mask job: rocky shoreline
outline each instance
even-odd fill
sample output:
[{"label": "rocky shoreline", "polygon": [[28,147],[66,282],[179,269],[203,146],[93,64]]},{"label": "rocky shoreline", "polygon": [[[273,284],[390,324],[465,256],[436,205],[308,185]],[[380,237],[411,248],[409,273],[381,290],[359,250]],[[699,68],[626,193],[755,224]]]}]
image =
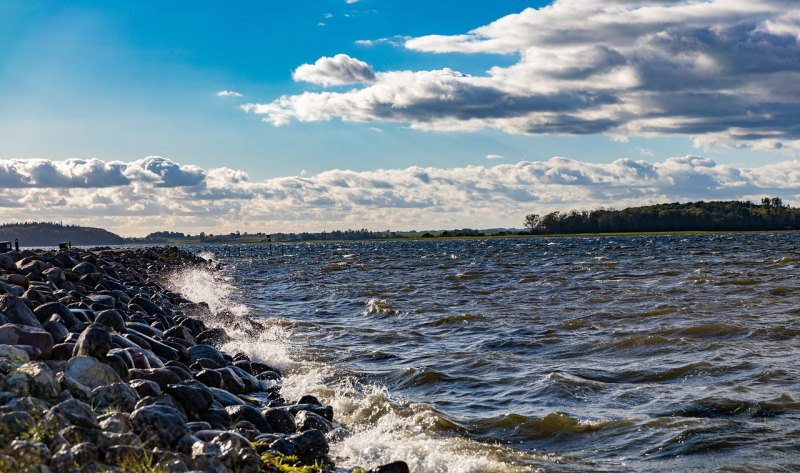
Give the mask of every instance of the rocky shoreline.
[{"label": "rocky shoreline", "polygon": [[[347,433],[335,420],[333,409],[309,394],[293,401],[281,397],[281,372],[242,353],[226,354],[220,347],[229,339],[222,320],[203,303],[195,303],[165,287],[160,278],[172,271],[191,266],[210,268],[210,262],[175,247],[11,252],[0,254],[0,472],[218,472],[366,472],[362,467],[336,468],[328,454],[328,440]],[[375,473],[408,472],[407,464],[398,461],[368,471]],[[254,320],[236,320],[237,329],[256,335],[261,327]]]}]

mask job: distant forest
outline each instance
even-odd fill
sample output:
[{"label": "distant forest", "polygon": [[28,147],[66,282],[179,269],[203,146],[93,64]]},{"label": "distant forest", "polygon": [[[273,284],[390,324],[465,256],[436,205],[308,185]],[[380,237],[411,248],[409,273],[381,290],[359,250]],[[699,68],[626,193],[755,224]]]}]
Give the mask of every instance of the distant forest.
[{"label": "distant forest", "polygon": [[0,241],[12,241],[18,239],[21,247],[32,247],[55,246],[62,242],[70,242],[74,245],[113,245],[126,243],[123,238],[104,229],[71,225],[63,225],[59,223],[47,222],[26,222],[22,223],[10,223],[0,225]]},{"label": "distant forest", "polygon": [[727,201],[673,203],[627,208],[623,210],[600,209],[592,211],[553,212],[543,216],[532,214],[527,215],[524,223],[527,230],[532,233],[539,234],[608,233],[623,232],[698,231],[745,231],[768,230],[791,230],[800,229],[800,209],[792,208],[784,204],[780,198],[762,198],[760,205],[751,202]]}]

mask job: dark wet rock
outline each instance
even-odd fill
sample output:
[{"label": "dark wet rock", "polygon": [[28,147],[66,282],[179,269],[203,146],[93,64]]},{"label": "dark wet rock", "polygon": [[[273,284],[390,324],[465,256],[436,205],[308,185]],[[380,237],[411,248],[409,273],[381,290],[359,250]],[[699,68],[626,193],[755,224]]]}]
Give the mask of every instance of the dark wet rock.
[{"label": "dark wet rock", "polygon": [[223,367],[217,362],[211,359],[207,358],[199,358],[191,364],[191,368],[195,370],[201,370],[206,369],[215,370]]},{"label": "dark wet rock", "polygon": [[334,425],[329,421],[321,416],[309,411],[305,410],[297,413],[295,417],[295,424],[298,431],[302,432],[313,429],[317,429],[324,433],[328,433],[334,429]]},{"label": "dark wet rock", "polygon": [[24,325],[32,327],[41,328],[41,325],[36,316],[26,304],[23,298],[8,294],[0,295],[0,311],[10,323]]},{"label": "dark wet rock", "polygon": [[109,352],[107,356],[114,355],[119,356],[125,365],[127,369],[131,369],[135,368],[134,362],[132,357],[130,353],[124,349],[118,348],[112,348]]},{"label": "dark wet rock", "polygon": [[208,387],[212,394],[215,400],[224,407],[235,405],[244,405],[245,403],[242,399],[223,389]]},{"label": "dark wet rock", "polygon": [[193,378],[192,373],[188,370],[179,366],[173,365],[169,365],[169,363],[173,363],[171,360],[166,366],[166,368],[174,373],[183,381],[192,380]]},{"label": "dark wet rock", "polygon": [[248,393],[256,391],[261,390],[262,386],[261,382],[253,376],[241,368],[234,365],[227,367],[231,370],[237,375],[244,385],[244,392]]},{"label": "dark wet rock", "polygon": [[120,377],[124,381],[129,379],[129,368],[125,358],[119,354],[114,354],[108,353],[103,361],[111,367]]},{"label": "dark wet rock", "polygon": [[91,394],[91,403],[95,408],[103,410],[106,409],[111,409],[115,411],[132,412],[140,397],[137,392],[126,383],[121,382],[95,388]]},{"label": "dark wet rock", "polygon": [[382,465],[376,468],[367,471],[367,473],[409,473],[409,467],[405,462],[401,461],[397,461],[388,464]]},{"label": "dark wet rock", "polygon": [[152,381],[157,383],[162,390],[165,391],[167,386],[171,384],[175,384],[181,381],[180,377],[176,374],[168,369],[164,368],[152,368],[150,369],[135,369],[129,370],[129,379],[143,379]]},{"label": "dark wet rock", "polygon": [[191,364],[202,358],[208,358],[215,362],[220,366],[226,366],[229,364],[221,353],[210,345],[203,344],[199,344],[187,350]]},{"label": "dark wet rock", "polygon": [[328,460],[327,455],[329,451],[329,446],[323,433],[317,430],[310,430],[299,434],[294,435],[275,441],[270,445],[270,449],[277,451],[285,455],[295,455],[304,464],[312,464],[316,462]]},{"label": "dark wet rock", "polygon": [[304,395],[298,400],[296,404],[306,404],[317,405],[322,406],[322,404],[318,399],[316,396],[310,395]]},{"label": "dark wet rock", "polygon": [[97,273],[97,268],[93,264],[86,262],[82,262],[72,268],[71,271],[80,276],[92,273]]},{"label": "dark wet rock", "polygon": [[66,339],[69,334],[68,330],[62,323],[55,321],[49,320],[42,323],[42,328],[51,334],[55,343],[62,343]]},{"label": "dark wet rock", "polygon": [[93,323],[95,316],[95,312],[87,307],[83,308],[70,307],[69,309],[72,314],[79,322],[87,323]]},{"label": "dark wet rock", "polygon": [[143,309],[150,315],[164,314],[161,308],[153,302],[141,296],[137,296],[132,298],[130,302],[131,305],[135,305]]},{"label": "dark wet rock", "polygon": [[[30,309],[48,302],[48,299],[39,291],[32,288],[22,294],[21,299],[29,301],[28,308],[31,313],[34,313]],[[32,316],[35,317],[35,314]]]},{"label": "dark wet rock", "polygon": [[210,408],[201,412],[199,418],[208,423],[215,429],[226,429],[231,425],[232,420],[227,410],[218,408]]},{"label": "dark wet rock", "polygon": [[64,382],[72,394],[87,400],[91,395],[91,391],[97,387],[112,384],[121,381],[120,377],[112,368],[92,357],[82,356],[78,356],[70,359],[67,363],[64,370]]},{"label": "dark wet rock", "polygon": [[212,404],[214,400],[213,396],[210,390],[201,383],[194,381],[190,381],[167,385],[165,392],[175,398],[181,404],[188,415],[193,418],[198,418],[201,412],[209,408]]},{"label": "dark wet rock", "polygon": [[159,446],[168,447],[176,443],[180,438],[189,433],[185,425],[187,420],[178,410],[164,405],[154,405],[139,408],[132,413],[131,418],[131,422],[134,430],[142,439],[145,445]]},{"label": "dark wet rock", "polygon": [[278,373],[274,371],[264,371],[257,374],[256,377],[258,380],[269,381],[276,381],[281,379],[281,375]]},{"label": "dark wet rock", "polygon": [[232,370],[228,368],[221,368],[214,371],[218,372],[222,377],[224,386],[226,390],[233,394],[242,394],[246,392],[246,388],[244,383],[238,375]]},{"label": "dark wet rock", "polygon": [[116,445],[127,445],[138,446],[140,442],[138,436],[131,432],[118,433],[104,430],[98,436],[96,444],[101,451],[106,451],[107,449]]},{"label": "dark wet rock", "polygon": [[142,398],[137,402],[134,410],[147,406],[160,405],[172,408],[181,413],[186,418],[188,418],[183,407],[178,400],[171,396],[166,394],[161,394],[161,395]]},{"label": "dark wet rock", "polygon": [[105,310],[98,313],[95,319],[95,323],[105,326],[105,327],[118,333],[126,333],[127,330],[125,324],[125,320],[120,312],[112,309],[113,310]]},{"label": "dark wet rock", "polygon": [[75,463],[79,465],[88,465],[97,462],[99,458],[99,452],[97,446],[93,443],[87,442],[83,442],[75,445],[70,448]]},{"label": "dark wet rock", "polygon": [[207,330],[199,334],[195,338],[197,343],[201,344],[205,344],[212,343],[220,345],[226,343],[232,339],[227,335],[224,329],[216,327]]},{"label": "dark wet rock", "polygon": [[62,343],[54,345],[53,350],[51,355],[51,359],[56,360],[68,360],[72,357],[72,353],[74,349],[75,343]]},{"label": "dark wet rock", "polygon": [[58,404],[49,411],[56,416],[65,418],[71,424],[75,426],[90,429],[97,429],[99,426],[90,405],[76,399],[72,399]]},{"label": "dark wet rock", "polygon": [[249,374],[252,375],[254,374],[252,370],[252,366],[250,361],[249,360],[245,360],[241,359],[237,360],[235,356],[234,359],[233,365],[243,370]]},{"label": "dark wet rock", "polygon": [[[167,345],[146,335],[139,333],[128,327],[128,332],[125,336],[141,346],[150,350],[158,356],[167,360],[179,360],[180,358],[178,350]],[[143,340],[145,343],[141,344]]]},{"label": "dark wet rock", "polygon": [[191,330],[184,326],[178,325],[165,331],[163,334],[166,337],[173,337],[181,339],[191,343],[193,346],[197,343],[194,336],[191,331]]},{"label": "dark wet rock", "polygon": [[272,408],[263,411],[265,418],[270,425],[273,431],[276,432],[288,434],[292,434],[296,432],[295,418],[288,410],[280,408]]},{"label": "dark wet rock", "polygon": [[24,289],[22,287],[9,284],[1,280],[0,281],[0,294],[8,294],[20,297],[24,293]]},{"label": "dark wet rock", "polygon": [[49,282],[58,287],[66,281],[66,277],[62,268],[55,267],[44,271],[42,274]]},{"label": "dark wet rock", "polygon": [[54,343],[52,335],[48,332],[41,328],[41,326],[37,327],[21,324],[8,323],[0,326],[0,344],[15,345],[29,345],[38,348],[45,359],[50,357]]},{"label": "dark wet rock", "polygon": [[237,422],[242,420],[250,422],[260,433],[271,433],[273,430],[265,417],[259,410],[254,407],[246,405],[236,405],[234,406],[227,406],[225,409],[230,415],[232,422]]},{"label": "dark wet rock", "polygon": [[207,386],[217,388],[222,388],[223,384],[223,379],[221,374],[213,370],[205,370],[205,369],[195,374],[195,379],[196,379]]},{"label": "dark wet rock", "polygon": [[160,387],[156,382],[148,380],[142,379],[130,380],[130,386],[138,393],[140,398],[151,396],[156,396],[161,395],[162,391]]},{"label": "dark wet rock", "polygon": [[162,331],[147,324],[138,322],[131,321],[131,322],[126,323],[126,328],[130,329],[139,334],[144,335],[151,338],[156,337],[162,338],[165,335]]},{"label": "dark wet rock", "polygon": [[111,338],[109,332],[103,327],[96,324],[90,325],[82,332],[77,341],[74,349],[73,356],[90,356],[100,360],[104,359],[111,348]]},{"label": "dark wet rock", "polygon": [[323,406],[315,404],[297,404],[292,406],[288,406],[287,408],[289,412],[296,416],[300,411],[309,411],[321,416],[327,420],[333,422],[333,408],[330,406]]}]

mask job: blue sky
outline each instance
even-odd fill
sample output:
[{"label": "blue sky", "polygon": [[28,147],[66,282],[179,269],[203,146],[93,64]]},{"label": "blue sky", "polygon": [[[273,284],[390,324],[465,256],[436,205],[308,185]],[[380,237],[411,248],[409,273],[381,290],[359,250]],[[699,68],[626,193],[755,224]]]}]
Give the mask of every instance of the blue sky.
[{"label": "blue sky", "polygon": [[[26,220],[30,212],[63,217],[72,223],[97,224],[131,235],[167,227],[188,231],[308,230],[366,226],[375,229],[520,226],[524,213],[700,198],[750,198],[771,191],[794,203],[798,186],[773,175],[792,172],[798,137],[798,21],[790,0],[685,2],[655,1],[430,1],[328,0],[293,2],[127,2],[105,1],[42,2],[13,0],[0,3],[0,181],[0,202],[10,219]],[[429,177],[422,188],[402,177],[418,175],[421,168]],[[632,168],[641,179],[626,180]],[[513,183],[501,178],[521,172]]]}]

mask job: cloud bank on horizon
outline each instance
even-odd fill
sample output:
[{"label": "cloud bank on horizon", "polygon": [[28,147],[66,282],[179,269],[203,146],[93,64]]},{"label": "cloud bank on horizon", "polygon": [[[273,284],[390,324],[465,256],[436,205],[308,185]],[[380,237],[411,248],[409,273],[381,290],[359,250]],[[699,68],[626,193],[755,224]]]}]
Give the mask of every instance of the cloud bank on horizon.
[{"label": "cloud bank on horizon", "polygon": [[674,157],[658,163],[621,159],[605,164],[585,163],[557,156],[545,161],[454,168],[410,167],[403,169],[366,171],[333,170],[310,176],[291,176],[251,182],[246,172],[223,167],[208,169],[179,164],[161,157],[152,156],[131,162],[74,159],[63,161],[37,160],[0,160],[0,210],[7,221],[48,220],[106,227],[125,235],[142,236],[154,231],[172,229],[192,233],[202,231],[220,233],[235,231],[313,231],[356,228],[411,230],[459,228],[520,227],[526,213],[613,206],[617,208],[648,203],[709,199],[759,199],[763,196],[779,196],[795,206],[800,200],[800,161],[794,160],[752,168],[735,168],[698,156]]},{"label": "cloud bank on horizon", "polygon": [[[348,86],[346,90],[307,91],[293,95],[285,95],[269,103],[247,103],[242,108],[279,127],[295,120],[307,122],[337,119],[361,122],[400,122],[421,130],[464,131],[495,129],[514,134],[604,134],[622,139],[633,136],[690,136],[698,148],[719,144],[771,150],[800,147],[800,17],[795,0],[689,0],[685,1],[645,0],[560,0],[539,9],[529,8],[459,35],[428,35],[405,40],[403,46],[411,52],[518,55],[520,60],[508,67],[495,66],[477,77],[451,69],[375,71],[371,65],[342,53],[297,67],[293,79],[325,87]],[[378,44],[382,40],[363,40],[360,45]]]}]

